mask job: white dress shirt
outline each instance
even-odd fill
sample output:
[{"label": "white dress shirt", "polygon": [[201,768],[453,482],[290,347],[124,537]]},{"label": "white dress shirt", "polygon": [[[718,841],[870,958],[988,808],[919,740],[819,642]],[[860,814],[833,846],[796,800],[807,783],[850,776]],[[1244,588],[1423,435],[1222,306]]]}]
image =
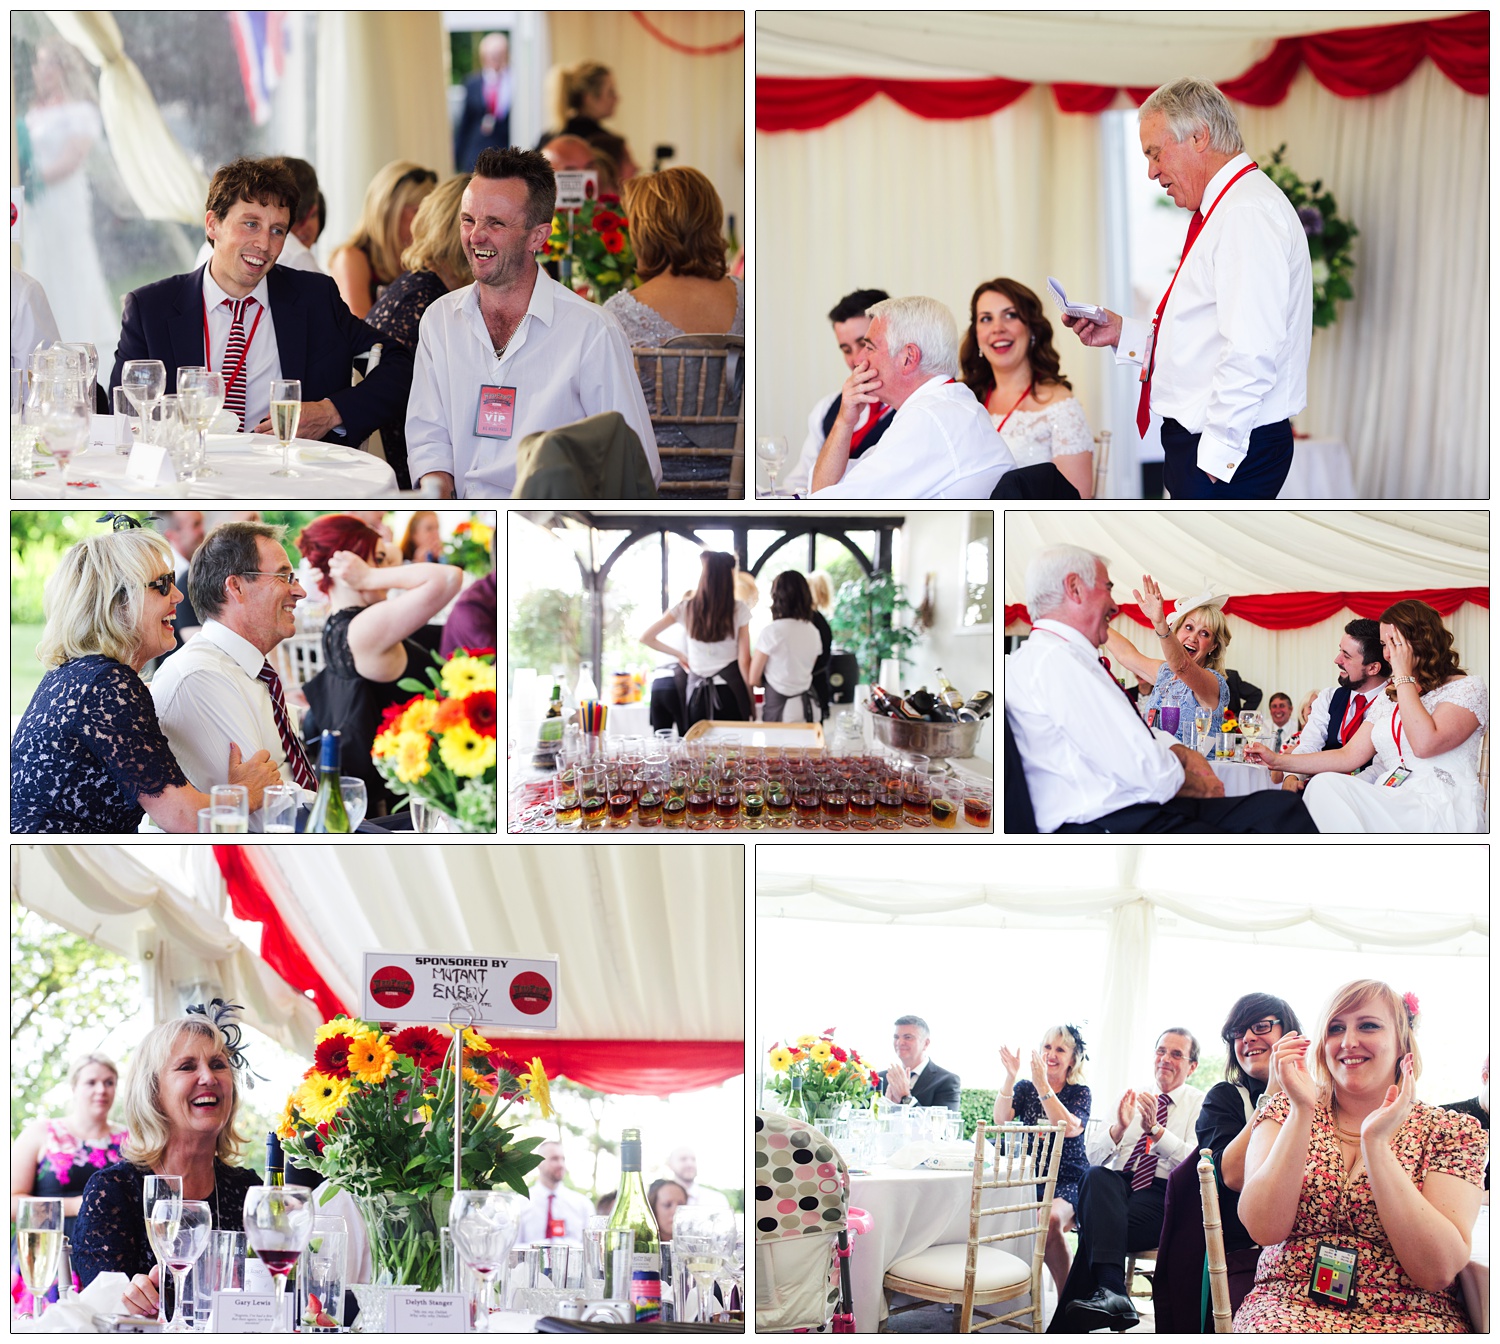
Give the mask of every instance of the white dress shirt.
[{"label": "white dress shirt", "polygon": [[43,286],[33,277],[13,266],[11,270],[11,350],[13,355],[25,357],[41,347],[56,344],[61,340],[58,327]]},{"label": "white dress shirt", "polygon": [[[649,414],[625,336],[613,316],[557,283],[539,268],[529,306],[502,357],[498,358],[480,310],[478,286],[470,284],[433,302],[423,314],[406,422],[408,461],[413,482],[432,471],[452,474],[459,498],[509,498],[515,483],[518,445],[526,435],[559,427],[606,411],[618,411],[640,438],[655,482],[663,477]],[[480,388],[488,384],[516,389],[512,434],[505,440],[475,435]]]},{"label": "white dress shirt", "polygon": [[[1329,724],[1331,700],[1338,687],[1334,685],[1320,692],[1313,702],[1306,725],[1302,729],[1296,744],[1289,749],[1291,754],[1308,754],[1324,750]],[[1376,698],[1382,695],[1387,682],[1383,679],[1373,691],[1358,692],[1370,698],[1369,702],[1372,707]],[[1360,776],[1371,782],[1378,777],[1378,773],[1365,772]],[[1354,702],[1351,694],[1350,708]]]},{"label": "white dress shirt", "polygon": [[[841,397],[841,389],[817,401],[808,419],[807,432],[798,460],[790,473],[778,478],[777,489],[803,498],[810,492],[813,469],[826,438],[822,426],[829,410]],[[856,432],[865,427],[876,406],[867,404],[861,407],[861,414],[855,428]]]},{"label": "white dress shirt", "polygon": [[1078,631],[1060,622],[1041,618],[1021,648],[1005,657],[1005,711],[1019,751],[1039,831],[1052,832],[1065,823],[1085,823],[1135,803],[1163,803],[1177,794],[1185,778],[1184,768],[1171,751],[1172,737],[1149,730],[1098,659],[1098,653]]},{"label": "white dress shirt", "polygon": [[814,493],[811,498],[887,499],[900,498],[988,499],[1001,476],[1017,466],[1002,436],[996,432],[987,413],[967,386],[936,374],[905,401],[878,443],[848,465],[840,482]]},{"label": "white dress shirt", "polygon": [[705,1187],[696,1181],[688,1186],[674,1175],[673,1179],[677,1180],[678,1184],[683,1185],[687,1192],[687,1205],[721,1211],[730,1211],[731,1207],[726,1196],[718,1190]]},{"label": "white dress shirt", "polygon": [[278,258],[277,265],[318,274],[327,274],[311,250],[293,233],[289,230],[286,236],[282,251]]},{"label": "white dress shirt", "polygon": [[[258,679],[265,657],[253,644],[212,618],[207,618],[197,636],[166,660],[153,678],[150,689],[160,723],[174,755],[193,786],[203,792],[226,783],[230,743],[238,744],[244,759],[265,748],[286,784],[296,784],[286,759],[267,687]],[[262,828],[259,813],[251,812],[250,827],[256,832]],[[312,799],[304,790],[304,802]]]},{"label": "white dress shirt", "polygon": [[[278,347],[269,304],[267,281],[264,275],[250,295],[264,310],[256,327],[257,307],[247,304],[242,319],[247,346],[243,375],[245,382],[245,429],[247,433],[269,414],[271,380],[281,378]],[[225,367],[225,354],[233,321],[231,310],[222,305],[230,297],[214,280],[209,265],[203,267],[203,296],[207,310],[211,357],[208,363],[212,370],[224,374],[226,385],[234,369]]]},{"label": "white dress shirt", "polygon": [[574,1242],[582,1243],[588,1219],[595,1214],[594,1206],[584,1197],[560,1183],[554,1190],[549,1190],[539,1179],[530,1189],[529,1204],[520,1217],[518,1225],[517,1244],[534,1244],[547,1239],[547,1220],[550,1195],[552,1217],[563,1219],[565,1224],[564,1239]]},{"label": "white dress shirt", "polygon": [[[1209,217],[1209,211],[1250,157],[1242,153],[1223,166],[1208,183],[1200,208],[1207,220],[1181,267],[1161,321],[1151,386],[1151,412],[1174,419],[1190,432],[1200,433],[1197,467],[1221,480],[1229,479],[1247,453],[1251,430],[1289,418],[1305,407],[1313,302],[1310,252],[1303,227],[1286,196],[1264,172],[1252,172],[1237,182]],[[1143,366],[1150,353],[1150,322],[1125,317],[1116,351],[1116,362]]]},{"label": "white dress shirt", "polygon": [[[1166,1179],[1183,1158],[1196,1149],[1196,1123],[1206,1094],[1186,1082],[1166,1095],[1171,1099],[1161,1137],[1152,1144],[1151,1152],[1157,1159],[1155,1178]],[[1138,1112],[1123,1133],[1119,1144],[1112,1143],[1109,1130],[1112,1117],[1093,1131],[1085,1144],[1090,1164],[1122,1171],[1142,1133],[1143,1127]]]}]

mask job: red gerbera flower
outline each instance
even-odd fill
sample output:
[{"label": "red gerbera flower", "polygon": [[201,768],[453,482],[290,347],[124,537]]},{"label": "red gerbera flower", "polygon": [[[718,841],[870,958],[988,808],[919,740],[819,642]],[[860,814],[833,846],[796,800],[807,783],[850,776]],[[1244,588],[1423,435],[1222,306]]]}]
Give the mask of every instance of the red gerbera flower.
[{"label": "red gerbera flower", "polygon": [[841,1063],[846,1062],[849,1058],[849,1054],[844,1048],[837,1045],[832,1045],[831,1047],[833,1058]]},{"label": "red gerbera flower", "polygon": [[606,251],[611,254],[618,254],[623,251],[624,243],[624,238],[622,234],[615,230],[601,232],[600,239]]},{"label": "red gerbera flower", "polygon": [[492,647],[485,648],[468,648],[463,650],[468,656],[478,659],[486,657],[496,656],[496,648]]},{"label": "red gerbera flower", "polygon": [[406,1028],[389,1039],[392,1048],[425,1069],[435,1069],[441,1065],[451,1043],[447,1035],[430,1026],[421,1025]]},{"label": "red gerbera flower", "polygon": [[600,209],[594,214],[593,223],[596,229],[602,233],[607,230],[617,230],[624,221],[621,217],[610,211]]},{"label": "red gerbera flower", "polygon": [[470,727],[483,737],[495,738],[497,734],[497,708],[496,693],[492,691],[474,691],[462,701]]},{"label": "red gerbera flower", "polygon": [[353,1039],[346,1034],[340,1033],[329,1037],[316,1045],[315,1052],[315,1063],[318,1070],[335,1077],[344,1078],[351,1077],[348,1065],[350,1051],[354,1045]]}]

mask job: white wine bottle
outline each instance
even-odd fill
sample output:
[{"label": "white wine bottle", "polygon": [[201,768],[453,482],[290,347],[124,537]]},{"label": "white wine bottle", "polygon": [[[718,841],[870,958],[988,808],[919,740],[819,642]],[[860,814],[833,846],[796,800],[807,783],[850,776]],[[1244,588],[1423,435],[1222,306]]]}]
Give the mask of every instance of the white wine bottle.
[{"label": "white wine bottle", "polygon": [[341,790],[340,777],[340,732],[326,729],[321,736],[317,794],[306,827],[306,833],[348,833],[351,829]]},{"label": "white wine bottle", "polygon": [[[633,1233],[633,1254],[609,1253],[611,1237],[606,1233],[606,1297],[615,1300],[629,1300],[634,1310],[636,1324],[660,1321],[662,1316],[661,1245],[658,1229],[642,1179],[641,1142],[639,1129],[625,1129],[622,1133],[620,1151],[622,1168],[619,1194],[608,1226],[609,1232],[625,1228]],[[628,1285],[621,1281],[626,1259],[630,1265]]]}]

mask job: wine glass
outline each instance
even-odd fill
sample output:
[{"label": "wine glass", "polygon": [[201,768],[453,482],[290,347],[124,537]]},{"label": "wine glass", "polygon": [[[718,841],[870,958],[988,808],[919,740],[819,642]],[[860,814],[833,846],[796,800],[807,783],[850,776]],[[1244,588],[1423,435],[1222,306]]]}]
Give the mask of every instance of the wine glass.
[{"label": "wine glass", "polygon": [[224,404],[225,390],[223,375],[202,367],[179,368],[177,380],[178,412],[182,422],[196,433],[196,447],[192,456],[193,472],[197,479],[222,475],[208,466],[206,460],[206,439],[208,430]]},{"label": "wine glass", "polygon": [[521,1206],[515,1196],[500,1190],[460,1191],[455,1195],[450,1207],[449,1225],[455,1246],[464,1262],[481,1281],[482,1304],[476,1329],[487,1330],[495,1277],[505,1263],[517,1238]]},{"label": "wine glass", "polygon": [[1238,719],[1242,734],[1253,742],[1258,738],[1263,729],[1264,723],[1263,714],[1259,711],[1246,710],[1241,712]]},{"label": "wine glass", "polygon": [[1194,713],[1195,742],[1198,750],[1206,753],[1212,749],[1205,744],[1212,725],[1211,712],[1199,706]]},{"label": "wine glass", "polygon": [[[145,1211],[147,1237],[159,1266],[158,1283],[162,1283],[167,1275],[166,1246],[159,1236],[159,1232],[170,1232],[175,1239],[174,1220],[171,1216],[174,1207],[179,1215],[182,1202],[182,1177],[173,1175],[149,1175],[143,1181],[143,1207]],[[159,1299],[157,1321],[163,1322],[164,1296]],[[155,1216],[159,1212],[165,1217],[159,1222]]]},{"label": "wine glass", "polygon": [[313,1191],[297,1186],[254,1186],[247,1191],[244,1204],[243,1219],[247,1241],[274,1277],[276,1293],[274,1321],[281,1322],[287,1276],[310,1240],[314,1220]]},{"label": "wine glass", "polygon": [[[672,1252],[674,1263],[680,1263],[691,1275],[697,1287],[697,1310],[694,1319],[703,1324],[712,1318],[712,1299],[714,1280],[731,1255],[737,1232],[733,1212],[690,1205],[679,1207],[674,1213],[672,1231]],[[684,1304],[678,1303],[679,1313]]]},{"label": "wine glass", "polygon": [[282,468],[270,474],[277,477],[297,477],[303,474],[290,467],[289,454],[290,444],[295,437],[300,418],[302,392],[300,380],[292,379],[273,379],[270,386],[270,415],[273,431],[282,451]]},{"label": "wine glass", "polygon": [[355,832],[367,814],[368,806],[368,798],[366,784],[361,778],[340,776],[340,784],[342,796],[348,818],[350,832]]},{"label": "wine glass", "polygon": [[211,1228],[211,1213],[209,1205],[203,1201],[181,1200],[160,1200],[148,1214],[148,1227],[157,1223],[156,1240],[162,1248],[164,1261],[173,1274],[174,1298],[172,1315],[166,1332],[186,1332],[193,1328],[183,1313],[185,1276],[206,1248]]},{"label": "wine glass", "polygon": [[[69,464],[73,456],[86,452],[92,420],[92,409],[84,394],[82,376],[71,373],[65,373],[48,378],[42,394],[40,428],[40,441],[57,462],[61,475],[61,497],[67,497]],[[77,483],[85,487],[98,483],[84,480]]]},{"label": "wine glass", "polygon": [[141,416],[143,427],[146,422],[148,409],[163,396],[166,385],[166,371],[164,363],[159,360],[146,359],[125,361],[121,371],[121,386]]},{"label": "wine glass", "polygon": [[778,434],[764,434],[757,437],[755,453],[757,459],[765,465],[770,483],[766,498],[778,498],[776,483],[777,473],[789,456],[789,445],[785,436]]},{"label": "wine glass", "polygon": [[33,1299],[32,1320],[38,1320],[43,1314],[45,1297],[57,1277],[62,1247],[64,1224],[61,1198],[21,1197],[16,1220],[16,1247],[20,1273],[25,1287]]}]

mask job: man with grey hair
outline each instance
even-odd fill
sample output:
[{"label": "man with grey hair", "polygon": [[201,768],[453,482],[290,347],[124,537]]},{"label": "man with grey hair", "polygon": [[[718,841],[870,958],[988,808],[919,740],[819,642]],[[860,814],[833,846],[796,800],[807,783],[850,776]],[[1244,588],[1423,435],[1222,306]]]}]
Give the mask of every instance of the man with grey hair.
[{"label": "man with grey hair", "polygon": [[1299,798],[1274,789],[1231,800],[1203,757],[1146,725],[1097,653],[1118,610],[1105,560],[1080,546],[1062,545],[1041,550],[1026,568],[1025,593],[1033,631],[1020,649],[1006,656],[1005,715],[1020,758],[1024,780],[1007,779],[1007,789],[1022,787],[1029,795],[1039,832],[1306,833],[1317,828]]},{"label": "man with grey hair", "polygon": [[[1003,474],[1016,469],[1015,459],[973,393],[956,379],[959,370],[957,329],[951,311],[935,299],[915,296],[882,300],[866,310],[871,323],[858,343],[863,354],[844,386],[839,411],[812,471],[812,491],[815,498],[988,498]],[[895,408],[895,415],[878,444],[850,463],[851,439],[866,406],[880,402]]]},{"label": "man with grey hair", "polygon": [[929,1058],[930,1028],[921,1016],[909,1014],[897,1018],[894,1025],[893,1044],[896,1057],[888,1069],[878,1075],[882,1094],[894,1104],[928,1107],[945,1107],[954,1111],[962,1109],[960,1076],[939,1066]]},{"label": "man with grey hair", "polygon": [[1290,417],[1304,408],[1312,326],[1312,269],[1305,228],[1282,190],[1246,155],[1233,112],[1222,92],[1206,81],[1184,79],[1157,89],[1139,109],[1139,135],[1150,178],[1161,185],[1178,207],[1193,212],[1180,264],[1150,324],[1105,310],[1103,323],[1067,316],[1062,319],[1087,346],[1114,348],[1116,362],[1141,369],[1137,425],[1143,439],[1153,412],[1161,418],[1165,489],[1174,498],[1275,498],[1285,482],[1294,455]]}]

